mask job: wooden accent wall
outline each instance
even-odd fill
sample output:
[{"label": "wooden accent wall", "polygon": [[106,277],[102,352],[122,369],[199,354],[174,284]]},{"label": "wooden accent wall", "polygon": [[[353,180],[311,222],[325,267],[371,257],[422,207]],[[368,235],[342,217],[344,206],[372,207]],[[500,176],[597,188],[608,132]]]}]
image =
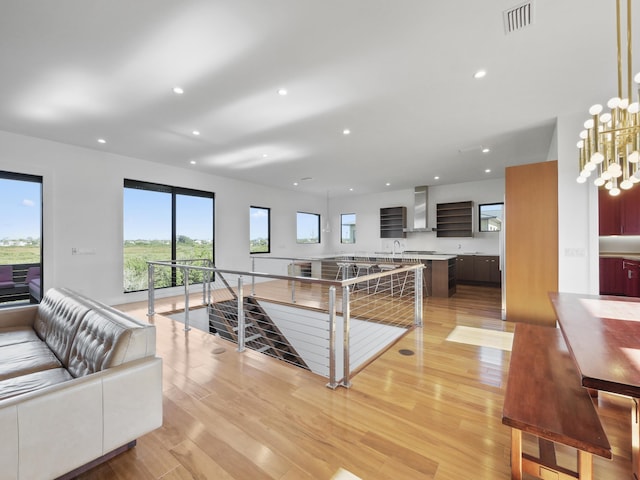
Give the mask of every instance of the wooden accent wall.
[{"label": "wooden accent wall", "polygon": [[556,318],[548,296],[548,292],[558,290],[558,183],[557,160],[506,168],[505,203],[505,280],[506,320],[555,326]]}]

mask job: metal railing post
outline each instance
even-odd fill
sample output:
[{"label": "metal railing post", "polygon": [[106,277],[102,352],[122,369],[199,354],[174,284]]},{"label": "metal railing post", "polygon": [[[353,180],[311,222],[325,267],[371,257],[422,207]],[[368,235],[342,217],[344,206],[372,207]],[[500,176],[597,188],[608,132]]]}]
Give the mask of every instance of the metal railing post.
[{"label": "metal railing post", "polygon": [[414,325],[417,327],[423,327],[423,268],[416,268],[414,272],[414,293],[415,297],[414,312]]},{"label": "metal railing post", "polygon": [[[255,276],[252,276],[252,277],[251,296],[255,296]],[[255,272],[255,257],[252,257],[252,272]]]},{"label": "metal railing post", "polygon": [[153,316],[155,313],[155,302],[154,279],[154,265],[150,263],[148,265],[148,311],[147,316]]},{"label": "metal railing post", "polygon": [[245,321],[243,286],[243,277],[239,275],[238,282],[238,296],[237,300],[238,320],[238,329],[237,333],[238,343],[238,347],[237,351],[242,353],[245,349]]},{"label": "metal railing post", "polygon": [[330,286],[329,289],[329,382],[326,386],[332,389],[337,389],[336,374],[336,360],[335,337],[335,333],[336,326],[335,322],[336,318],[336,290],[335,286]]},{"label": "metal railing post", "polygon": [[[291,300],[292,298],[292,303],[296,303],[295,295],[296,281],[292,279],[292,295]],[[295,277],[295,272],[296,268],[295,259],[292,259],[292,269],[291,276]]]},{"label": "metal railing post", "polygon": [[189,332],[191,329],[189,322],[189,284],[188,280],[189,276],[189,268],[183,268],[183,277],[185,297],[184,304],[185,317],[184,318],[185,325],[184,330]]},{"label": "metal railing post", "polygon": [[348,286],[342,286],[342,302],[343,324],[343,376],[342,385],[348,388],[351,386],[350,377],[350,355],[349,351],[350,343],[350,295]]}]

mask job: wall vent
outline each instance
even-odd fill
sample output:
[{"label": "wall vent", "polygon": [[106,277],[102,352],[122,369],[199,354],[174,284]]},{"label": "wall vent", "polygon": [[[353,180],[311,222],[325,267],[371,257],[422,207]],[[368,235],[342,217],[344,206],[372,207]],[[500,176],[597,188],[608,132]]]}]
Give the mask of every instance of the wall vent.
[{"label": "wall vent", "polygon": [[509,34],[529,26],[533,23],[533,16],[534,10],[533,5],[533,1],[529,1],[504,11],[503,15],[505,34]]}]

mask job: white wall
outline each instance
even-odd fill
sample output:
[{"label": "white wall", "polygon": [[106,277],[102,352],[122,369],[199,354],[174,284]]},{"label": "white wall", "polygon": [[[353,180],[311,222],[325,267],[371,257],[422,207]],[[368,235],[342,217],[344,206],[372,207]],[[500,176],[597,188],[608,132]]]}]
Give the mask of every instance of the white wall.
[{"label": "white wall", "polygon": [[[326,214],[326,198],[285,190],[279,190],[206,174],[186,168],[176,168],[131,158],[0,131],[0,170],[39,175],[43,176],[43,210],[44,288],[63,286],[75,289],[87,295],[112,304],[145,299],[147,294],[138,293],[124,294],[122,284],[123,258],[123,179],[127,178],[216,192],[215,219],[216,238],[215,255],[217,264],[222,268],[249,269],[249,205],[271,207],[272,225],[272,254],[301,256],[323,254],[325,245],[298,245],[295,241],[296,210]],[[72,247],[77,247],[96,250],[93,255],[71,255]]]},{"label": "white wall", "polygon": [[[407,206],[407,226],[412,227],[413,221],[414,189],[406,189],[368,195],[338,197],[330,201],[329,211],[332,230],[328,247],[331,251],[348,253],[359,252],[391,251],[393,247],[394,239],[380,239],[380,208],[400,206]],[[499,203],[504,201],[504,178],[442,186],[430,186],[428,196],[428,227],[436,227],[436,204],[472,200],[474,204],[474,236],[469,238],[438,238],[435,232],[424,232],[408,233],[406,238],[400,240],[402,250],[431,250],[448,253],[476,252],[495,255],[499,253],[498,233],[478,232],[478,205],[486,203]],[[356,245],[340,244],[340,216],[340,214],[356,213]]]},{"label": "white wall", "polygon": [[559,273],[559,291],[564,292],[599,294],[598,233],[597,190],[591,181],[580,185],[576,181],[579,172],[577,142],[579,133],[584,127],[585,113],[558,117],[557,124],[558,171]]}]

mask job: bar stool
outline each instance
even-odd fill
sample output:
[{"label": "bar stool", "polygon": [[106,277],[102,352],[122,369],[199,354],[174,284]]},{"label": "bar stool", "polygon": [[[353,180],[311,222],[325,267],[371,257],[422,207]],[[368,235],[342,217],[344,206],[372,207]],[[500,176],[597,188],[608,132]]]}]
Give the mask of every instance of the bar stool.
[{"label": "bar stool", "polygon": [[[370,261],[369,257],[362,257],[360,258],[355,258],[354,263],[356,270],[356,277],[361,276],[361,272],[364,272],[363,275],[370,275],[372,270],[376,265]],[[369,292],[370,284],[368,279],[367,282],[367,293]]]},{"label": "bar stool", "polygon": [[344,260],[336,262],[338,269],[336,275],[335,280],[340,280],[338,279],[344,280],[348,279],[352,277],[351,273],[355,272],[354,271],[355,265],[351,260],[345,259]]},{"label": "bar stool", "polygon": [[[378,264],[377,266],[381,273],[395,270],[401,267],[401,264],[395,264],[393,258],[385,258],[382,263]],[[393,283],[393,279],[394,275],[392,272],[389,276],[390,288],[391,296],[393,296],[394,290]],[[379,277],[374,290],[374,294],[377,293],[380,283],[382,277]],[[400,279],[397,273],[395,274],[398,285],[400,285]],[[404,285],[403,283],[400,295],[401,295],[404,289]],[[406,277],[405,282],[406,284]]]}]

